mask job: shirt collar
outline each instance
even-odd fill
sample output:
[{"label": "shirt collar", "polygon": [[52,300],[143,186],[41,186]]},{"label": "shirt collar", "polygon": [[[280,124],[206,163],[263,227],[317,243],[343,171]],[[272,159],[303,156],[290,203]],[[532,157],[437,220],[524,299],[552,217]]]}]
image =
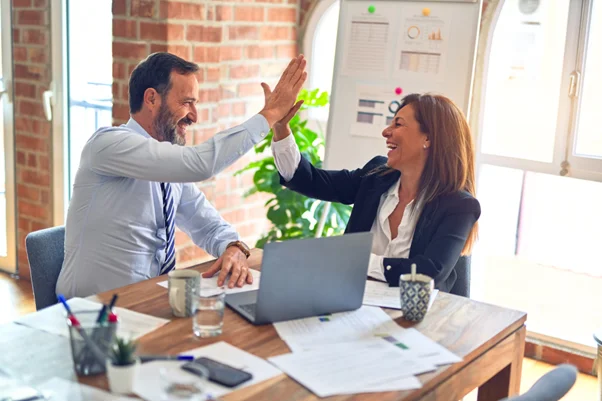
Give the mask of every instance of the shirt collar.
[{"label": "shirt collar", "polygon": [[[395,200],[399,200],[399,193],[401,182],[401,176],[389,189],[386,193],[386,197],[389,198],[394,198]],[[407,205],[406,207],[409,206],[413,205],[415,200],[411,200]]]},{"label": "shirt collar", "polygon": [[398,199],[399,197],[399,192],[401,180],[401,178],[399,178],[389,189],[387,192],[387,197],[394,197]]},{"label": "shirt collar", "polygon": [[130,117],[129,121],[124,125],[127,127],[144,136],[148,138],[152,138],[145,130],[137,121]]}]

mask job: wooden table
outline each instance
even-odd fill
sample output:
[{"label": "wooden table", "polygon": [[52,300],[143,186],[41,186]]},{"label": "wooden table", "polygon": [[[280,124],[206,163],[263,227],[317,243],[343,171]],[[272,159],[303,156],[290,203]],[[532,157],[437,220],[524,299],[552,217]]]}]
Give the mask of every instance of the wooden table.
[{"label": "wooden table", "polygon": [[[527,314],[440,292],[423,322],[416,325],[399,318],[399,311],[385,310],[403,327],[413,327],[463,358],[463,362],[441,367],[436,371],[418,376],[424,386],[417,390],[393,392],[345,395],[329,398],[335,400],[459,400],[478,386],[478,400],[497,400],[517,393],[519,389],[526,330],[524,325]],[[120,294],[117,305],[142,313],[169,319],[170,323],[140,339],[139,353],[152,354],[174,354],[197,348],[218,341],[225,341],[239,348],[263,358],[290,352],[284,341],[280,339],[272,325],[255,326],[227,307],[224,318],[224,333],[219,337],[199,339],[193,335],[191,318],[174,318],[168,305],[167,290],[155,284],[166,279],[159,277],[92,297],[107,304],[114,293]],[[316,400],[316,396],[284,374],[265,382],[233,392],[224,397],[229,400]],[[44,345],[34,344],[32,329],[18,328],[25,333],[19,335],[12,330],[0,328],[0,336],[12,335],[13,341],[23,345],[10,348],[33,348],[32,354],[43,356],[46,351]],[[49,354],[55,357],[61,353],[57,350],[68,348],[68,341],[52,334],[43,334],[47,339],[42,343],[54,342],[54,351]],[[105,375],[91,377],[80,377],[80,382],[108,390]],[[254,250],[250,259],[251,268],[260,269],[261,251]],[[192,268],[203,273],[212,263],[206,263]],[[22,362],[20,366],[28,366],[35,371],[34,363]],[[67,368],[70,361],[59,363]],[[52,357],[48,357],[46,363],[51,365]]]}]

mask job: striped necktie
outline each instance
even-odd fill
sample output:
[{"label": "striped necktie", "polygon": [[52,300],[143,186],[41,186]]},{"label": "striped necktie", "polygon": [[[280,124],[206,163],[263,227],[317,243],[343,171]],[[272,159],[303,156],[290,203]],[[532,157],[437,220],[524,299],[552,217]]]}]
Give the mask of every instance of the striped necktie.
[{"label": "striped necktie", "polygon": [[163,210],[165,218],[166,236],[166,249],[164,262],[160,272],[160,275],[166,274],[175,268],[175,221],[174,206],[170,183],[160,183],[163,196]]}]

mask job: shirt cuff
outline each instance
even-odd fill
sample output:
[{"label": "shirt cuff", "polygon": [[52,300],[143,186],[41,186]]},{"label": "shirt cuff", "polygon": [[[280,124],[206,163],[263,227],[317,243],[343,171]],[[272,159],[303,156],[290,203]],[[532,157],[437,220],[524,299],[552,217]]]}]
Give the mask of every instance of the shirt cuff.
[{"label": "shirt cuff", "polygon": [[273,152],[278,152],[286,149],[290,147],[294,147],[297,145],[293,134],[292,133],[285,138],[279,141],[272,141],[271,147]]},{"label": "shirt cuff", "polygon": [[256,144],[265,139],[268,134],[270,130],[269,124],[265,118],[261,114],[257,114],[242,124],[243,127],[250,133],[251,137],[253,143]]},{"label": "shirt cuff", "polygon": [[368,272],[368,276],[381,281],[385,282],[387,281],[384,274],[383,269],[383,265],[384,257],[371,253]]},{"label": "shirt cuff", "polygon": [[218,257],[218,258],[222,255],[223,255],[226,250],[228,245],[233,242],[240,240],[241,240],[239,235],[237,233],[236,237],[223,241],[218,247],[219,255],[214,257]]}]

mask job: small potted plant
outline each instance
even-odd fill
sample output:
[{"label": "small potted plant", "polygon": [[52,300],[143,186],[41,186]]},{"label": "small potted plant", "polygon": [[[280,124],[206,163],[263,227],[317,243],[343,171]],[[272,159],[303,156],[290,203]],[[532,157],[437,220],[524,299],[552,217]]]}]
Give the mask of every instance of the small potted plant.
[{"label": "small potted plant", "polygon": [[127,340],[116,336],[110,352],[110,358],[107,363],[107,374],[109,385],[111,392],[119,394],[125,394],[132,393],[135,380],[138,374],[140,364],[140,360],[136,357],[135,352],[138,345],[132,340]]}]

